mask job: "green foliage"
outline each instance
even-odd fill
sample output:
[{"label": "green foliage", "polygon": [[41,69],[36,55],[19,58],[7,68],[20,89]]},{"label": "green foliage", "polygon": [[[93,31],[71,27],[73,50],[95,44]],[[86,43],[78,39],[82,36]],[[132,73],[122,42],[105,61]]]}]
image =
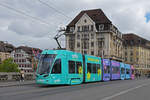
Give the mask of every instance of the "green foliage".
[{"label": "green foliage", "polygon": [[36,72],[37,66],[37,64],[35,62],[33,65],[33,71]]},{"label": "green foliage", "polygon": [[18,65],[15,63],[14,63],[12,58],[10,58],[5,60],[1,63],[3,64],[0,64],[0,72],[19,72]]}]

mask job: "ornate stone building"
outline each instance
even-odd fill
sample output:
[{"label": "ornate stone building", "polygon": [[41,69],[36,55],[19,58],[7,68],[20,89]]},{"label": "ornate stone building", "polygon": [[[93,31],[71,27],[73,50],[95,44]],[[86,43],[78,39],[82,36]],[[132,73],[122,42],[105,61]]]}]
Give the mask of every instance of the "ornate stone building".
[{"label": "ornate stone building", "polygon": [[150,71],[150,41],[147,40],[135,34],[131,33],[129,34],[125,34],[123,35],[124,43],[123,41],[124,49],[124,58],[126,59],[124,59],[126,63],[128,63],[134,65],[135,68],[142,73],[146,73]]},{"label": "ornate stone building", "polygon": [[110,20],[109,20],[101,9],[95,9],[91,10],[85,10],[80,12],[68,25],[66,31],[66,49],[69,50],[82,53],[83,54],[88,54],[105,58],[109,58],[121,61],[123,60],[123,54],[122,39],[122,35],[120,31],[114,26]]},{"label": "ornate stone building", "polygon": [[14,61],[17,65],[18,63],[19,69],[23,69],[26,73],[29,72],[33,72],[33,67],[34,59],[35,55],[33,54],[33,50],[36,51],[38,51],[40,54],[41,50],[37,48],[34,48],[25,46],[21,46],[16,48],[15,47],[14,51],[11,52],[11,56],[14,60]]}]

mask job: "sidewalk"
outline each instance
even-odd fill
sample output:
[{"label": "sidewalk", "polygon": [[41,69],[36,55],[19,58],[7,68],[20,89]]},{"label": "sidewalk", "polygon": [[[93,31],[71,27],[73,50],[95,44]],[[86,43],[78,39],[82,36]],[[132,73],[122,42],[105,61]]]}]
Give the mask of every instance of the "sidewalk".
[{"label": "sidewalk", "polygon": [[0,89],[2,87],[6,87],[17,86],[30,85],[35,84],[35,80],[32,80],[30,81],[27,80],[23,82],[17,81],[13,81],[9,82],[5,81],[5,82],[0,81]]}]

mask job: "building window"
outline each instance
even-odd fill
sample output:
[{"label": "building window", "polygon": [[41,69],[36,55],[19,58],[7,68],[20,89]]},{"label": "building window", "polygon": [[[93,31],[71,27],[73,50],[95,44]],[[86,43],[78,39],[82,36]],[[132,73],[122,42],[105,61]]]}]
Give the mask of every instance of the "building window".
[{"label": "building window", "polygon": [[93,31],[93,25],[91,25],[91,31]]},{"label": "building window", "polygon": [[87,54],[87,51],[84,51],[84,54]]},{"label": "building window", "polygon": [[130,61],[131,62],[133,62],[133,58],[131,56]]},{"label": "building window", "polygon": [[91,55],[94,55],[94,51],[91,51]]},{"label": "building window", "polygon": [[103,47],[104,43],[104,41],[99,41],[98,43],[98,47],[101,48]]},{"label": "building window", "polygon": [[125,56],[127,56],[127,52],[125,52]]},{"label": "building window", "polygon": [[80,42],[77,43],[77,48],[81,47],[80,46]]},{"label": "building window", "polygon": [[86,23],[87,21],[85,18],[84,22]]},{"label": "building window", "polygon": [[91,39],[94,39],[94,34],[91,34]]},{"label": "building window", "polygon": [[88,31],[89,31],[89,26],[85,25],[86,26],[82,26],[82,30],[83,32]]},{"label": "building window", "polygon": [[78,30],[76,31],[80,32],[80,26],[78,26]]},{"label": "building window", "polygon": [[125,45],[125,49],[127,49],[127,45]]},{"label": "building window", "polygon": [[60,74],[61,72],[61,59],[57,59],[54,64],[52,71],[52,74]]},{"label": "building window", "polygon": [[125,61],[127,61],[127,57],[125,57]]},{"label": "building window", "polygon": [[131,56],[133,56],[133,52],[131,50],[130,55]]},{"label": "building window", "polygon": [[99,31],[104,30],[104,26],[105,25],[101,24],[99,26]]},{"label": "building window", "polygon": [[139,58],[136,58],[136,62],[140,61],[139,60]]},{"label": "building window", "polygon": [[77,39],[80,39],[80,34],[78,34],[77,37]]},{"label": "building window", "polygon": [[83,44],[83,49],[88,49],[89,47],[89,43],[85,42]]},{"label": "building window", "polygon": [[136,56],[140,55],[139,54],[138,50],[136,53]]},{"label": "building window", "polygon": [[91,42],[91,47],[94,47],[94,42]]}]

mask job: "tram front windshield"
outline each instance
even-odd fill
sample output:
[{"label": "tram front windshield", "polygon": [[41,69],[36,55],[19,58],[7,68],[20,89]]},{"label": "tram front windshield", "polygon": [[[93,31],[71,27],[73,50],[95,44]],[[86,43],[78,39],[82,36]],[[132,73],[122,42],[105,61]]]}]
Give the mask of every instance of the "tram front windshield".
[{"label": "tram front windshield", "polygon": [[41,75],[44,74],[48,74],[49,73],[53,63],[56,56],[56,54],[42,54],[38,65],[37,73]]}]

